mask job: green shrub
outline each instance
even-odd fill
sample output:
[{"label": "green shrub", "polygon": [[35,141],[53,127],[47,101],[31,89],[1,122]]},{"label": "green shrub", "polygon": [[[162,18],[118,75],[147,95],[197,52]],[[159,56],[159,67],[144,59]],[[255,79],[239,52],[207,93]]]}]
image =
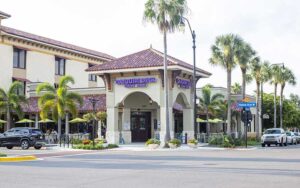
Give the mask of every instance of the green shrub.
[{"label": "green shrub", "polygon": [[173,138],[175,139],[171,139],[168,143],[170,143],[176,145],[177,147],[181,146],[181,141],[179,139]]},{"label": "green shrub", "polygon": [[209,145],[218,145],[216,146],[222,145],[224,141],[224,137],[222,136],[210,136],[208,141]]},{"label": "green shrub", "polygon": [[110,149],[114,148],[118,148],[119,146],[116,144],[108,144],[107,148]]},{"label": "green shrub", "polygon": [[0,157],[7,157],[7,155],[2,153],[0,153]]},{"label": "green shrub", "polygon": [[198,144],[198,140],[194,139],[190,139],[189,138],[188,143],[192,144],[196,144],[194,145]]},{"label": "green shrub", "polygon": [[82,144],[82,140],[73,138],[71,140],[72,145],[73,144]]},{"label": "green shrub", "polygon": [[159,145],[160,144],[160,140],[153,138],[150,139],[149,138],[145,144],[147,146],[150,144],[158,144]]},{"label": "green shrub", "polygon": [[88,145],[91,144],[92,141],[87,139],[86,140],[82,140],[82,144],[84,145]]},{"label": "green shrub", "polygon": [[103,144],[108,142],[104,139],[100,138],[97,138],[94,140],[96,144]]}]

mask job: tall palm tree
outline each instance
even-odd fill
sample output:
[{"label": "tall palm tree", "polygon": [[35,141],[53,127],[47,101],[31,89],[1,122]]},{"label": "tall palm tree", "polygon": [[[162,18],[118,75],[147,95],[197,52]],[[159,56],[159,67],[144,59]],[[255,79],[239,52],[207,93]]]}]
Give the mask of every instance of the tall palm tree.
[{"label": "tall palm tree", "polygon": [[202,97],[200,97],[200,107],[205,111],[207,123],[206,121],[206,130],[208,134],[210,132],[210,128],[208,120],[209,118],[209,113],[214,114],[215,111],[217,106],[219,106],[220,103],[222,103],[224,97],[223,95],[218,93],[213,95],[211,93],[211,86],[209,85],[207,85],[203,87],[202,92]]},{"label": "tall palm tree", "polygon": [[242,98],[245,98],[246,92],[246,73],[248,68],[249,70],[250,61],[252,57],[256,54],[255,52],[249,44],[243,41],[242,41],[237,45],[238,49],[235,56],[235,60],[236,62],[239,66],[241,70],[242,74]]},{"label": "tall palm tree", "polygon": [[68,126],[69,112],[74,117],[78,114],[77,104],[82,105],[83,101],[81,96],[77,93],[68,91],[68,83],[74,84],[74,79],[70,76],[65,76],[60,79],[57,90],[49,83],[43,83],[39,84],[36,90],[37,94],[41,95],[38,101],[38,105],[41,111],[40,115],[42,119],[46,119],[51,112],[53,118],[58,124],[58,133],[59,139],[61,134],[61,120],[66,117],[66,124],[65,122],[66,130],[66,134],[70,133],[69,132],[69,124]]},{"label": "tall palm tree", "polygon": [[144,20],[152,23],[156,23],[158,25],[159,31],[163,33],[164,53],[164,85],[165,103],[166,123],[165,121],[166,126],[166,130],[165,141],[170,141],[170,136],[169,113],[169,106],[168,85],[167,62],[167,32],[173,32],[177,29],[179,29],[181,17],[186,14],[188,10],[186,0],[148,0],[145,4],[144,16]]},{"label": "tall palm tree", "polygon": [[250,70],[250,74],[255,81],[256,83],[256,112],[255,125],[256,123],[255,129],[256,133],[256,137],[259,138],[260,126],[260,121],[259,123],[260,118],[259,114],[260,110],[260,85],[262,82],[262,69],[263,65],[261,62],[259,57],[254,57],[251,61]]},{"label": "tall palm tree", "polygon": [[235,83],[231,86],[232,88],[231,87],[233,94],[240,94],[242,91],[242,86],[238,83],[237,82]]},{"label": "tall palm tree", "polygon": [[13,112],[16,113],[20,120],[24,115],[22,109],[21,104],[26,102],[26,96],[17,94],[18,89],[19,90],[23,90],[24,88],[23,84],[20,82],[16,81],[12,83],[8,90],[9,91],[6,91],[2,88],[0,88],[0,111],[4,112],[6,113],[7,125],[7,130],[11,128],[11,115]]},{"label": "tall palm tree", "polygon": [[271,80],[271,84],[274,84],[274,128],[278,127],[277,126],[277,112],[276,105],[277,91],[277,87],[279,83],[280,85],[281,70],[280,66],[276,65],[274,65],[271,70],[272,77]]},{"label": "tall palm tree", "polygon": [[231,126],[231,73],[236,64],[234,59],[238,49],[238,46],[241,42],[242,41],[239,36],[231,34],[226,34],[228,35],[223,35],[216,38],[215,44],[211,47],[212,55],[212,56],[209,60],[209,62],[213,65],[217,65],[223,67],[227,72],[227,94],[226,98],[228,107],[227,110],[227,134],[230,134]]},{"label": "tall palm tree", "polygon": [[294,73],[289,69],[284,67],[281,69],[280,86],[281,84],[280,97],[280,128],[284,127],[283,126],[283,116],[282,112],[283,104],[283,92],[285,87],[287,83],[292,85],[296,85],[296,79]]},{"label": "tall palm tree", "polygon": [[264,92],[263,87],[265,82],[266,83],[271,80],[272,75],[270,63],[268,61],[264,61],[262,68],[261,75],[262,73],[261,86],[261,97],[260,106],[259,108],[261,113],[261,117],[260,121],[262,130],[263,128],[263,117],[262,119],[264,111],[263,106]]}]

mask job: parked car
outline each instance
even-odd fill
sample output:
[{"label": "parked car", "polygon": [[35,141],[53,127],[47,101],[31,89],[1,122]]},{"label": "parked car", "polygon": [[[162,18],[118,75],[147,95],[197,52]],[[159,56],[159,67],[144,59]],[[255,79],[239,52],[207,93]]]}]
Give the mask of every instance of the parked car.
[{"label": "parked car", "polygon": [[287,136],[284,130],[280,128],[271,128],[266,130],[261,138],[261,143],[262,147],[265,147],[265,145],[270,146],[272,144],[283,146],[283,145],[287,146]]},{"label": "parked car", "polygon": [[300,132],[294,132],[296,138],[297,144],[300,144]]},{"label": "parked car", "polygon": [[23,149],[28,149],[29,147],[33,147],[36,149],[41,149],[46,143],[43,138],[43,135],[41,130],[33,128],[24,127],[20,127],[18,128],[13,128],[7,131],[2,134],[0,134],[0,147],[7,147],[7,149],[11,149],[14,147],[20,147]]},{"label": "parked car", "polygon": [[292,145],[295,144],[296,145],[297,144],[296,137],[293,132],[288,131],[286,132],[287,138],[287,143]]}]

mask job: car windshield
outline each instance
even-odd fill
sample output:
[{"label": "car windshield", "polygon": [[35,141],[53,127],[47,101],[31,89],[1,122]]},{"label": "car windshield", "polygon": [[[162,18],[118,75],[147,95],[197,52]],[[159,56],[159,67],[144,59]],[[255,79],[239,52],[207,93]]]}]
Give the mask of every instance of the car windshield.
[{"label": "car windshield", "polygon": [[287,136],[291,136],[291,132],[287,132],[286,134]]},{"label": "car windshield", "polygon": [[32,134],[42,134],[42,131],[38,129],[32,129]]},{"label": "car windshield", "polygon": [[297,136],[298,136],[298,132],[293,133]]},{"label": "car windshield", "polygon": [[279,134],[282,132],[280,130],[276,129],[268,129],[270,130],[266,130],[264,134]]}]

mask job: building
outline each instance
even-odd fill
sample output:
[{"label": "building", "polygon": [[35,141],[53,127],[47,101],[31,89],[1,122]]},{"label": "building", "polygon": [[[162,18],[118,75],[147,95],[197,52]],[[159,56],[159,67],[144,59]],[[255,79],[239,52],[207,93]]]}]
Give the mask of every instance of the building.
[{"label": "building", "polygon": [[[104,79],[106,87],[106,108],[108,116],[106,137],[109,142],[114,143],[119,143],[119,140],[123,140],[127,143],[136,142],[143,142],[150,138],[157,137],[164,143],[166,132],[166,114],[164,92],[165,83],[163,69],[163,53],[151,48],[119,58],[115,59],[108,63],[97,65],[87,69],[88,72],[98,75]],[[185,62],[170,56],[167,57],[168,68],[169,105],[170,129],[171,137],[175,137],[176,133],[183,134],[187,134],[188,138],[193,138],[194,134],[193,99],[193,89],[192,84],[193,66]],[[207,78],[212,74],[201,69],[196,68],[196,79]]]},{"label": "building", "polygon": [[[236,113],[234,114],[236,114],[232,119],[232,127],[231,132],[238,134],[238,132],[244,133],[244,125],[241,121],[241,117]],[[241,107],[240,109],[237,104],[243,100],[242,94],[231,94],[231,98],[233,102],[232,105],[232,110],[237,112],[241,111]],[[251,125],[247,128],[248,132],[248,135],[253,136],[255,136],[255,130],[256,124],[255,119],[256,115],[256,108],[252,108],[250,109],[252,116],[253,121],[252,119]],[[218,93],[223,95],[225,100],[227,97],[227,88],[223,87],[212,87],[211,90],[211,95],[217,94]],[[221,123],[217,124],[211,125],[212,127],[211,131],[214,132],[221,132],[225,131],[226,133],[225,123]],[[251,102],[256,102],[256,98],[253,96],[246,94],[246,96],[250,101]],[[196,93],[197,93],[197,97],[202,97],[202,88],[197,88]],[[200,132],[205,132],[206,128],[205,127],[205,123],[201,123],[200,128]],[[240,131],[238,127],[242,127]],[[207,117],[203,116],[204,120]],[[261,126],[260,129],[261,131]]]}]

